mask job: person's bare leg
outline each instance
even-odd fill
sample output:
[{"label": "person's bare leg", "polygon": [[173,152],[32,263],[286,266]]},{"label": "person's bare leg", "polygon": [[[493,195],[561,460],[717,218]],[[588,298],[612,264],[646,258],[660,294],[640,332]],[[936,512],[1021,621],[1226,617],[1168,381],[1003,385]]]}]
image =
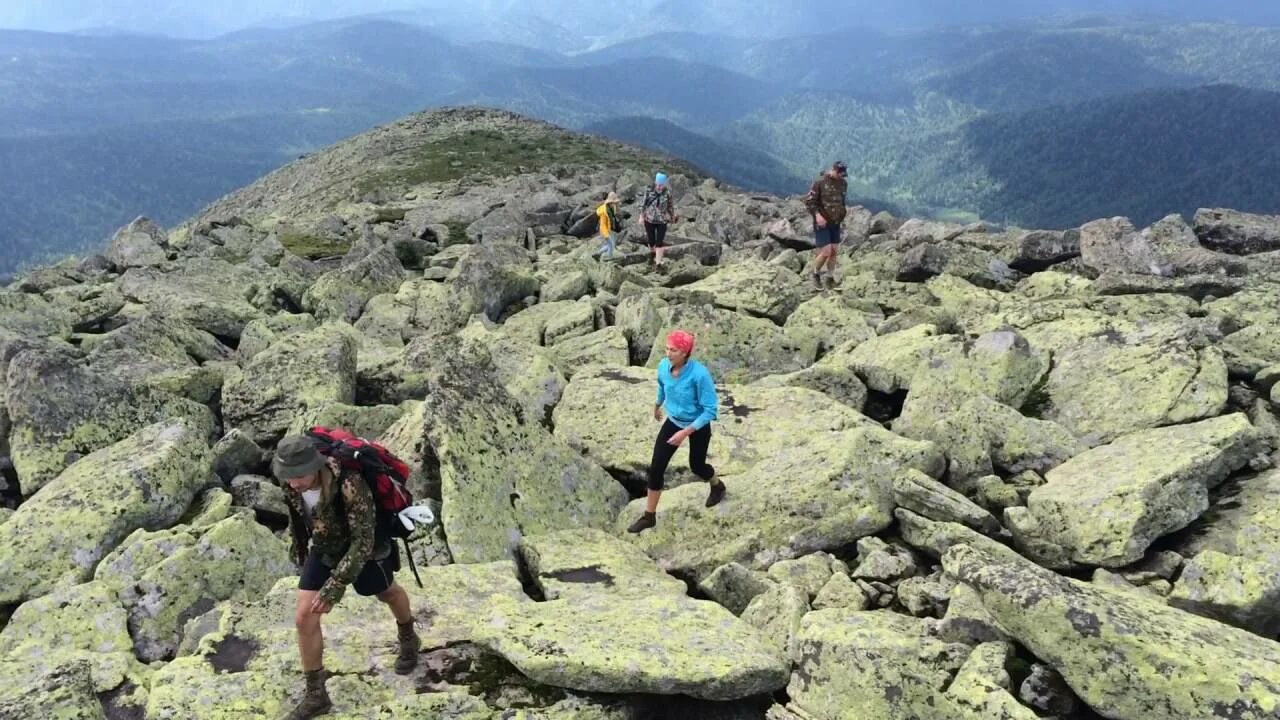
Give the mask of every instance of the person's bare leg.
[{"label": "person's bare leg", "polygon": [[413,617],[408,595],[404,588],[394,581],[387,590],[377,595],[378,599],[389,606],[397,623],[401,624],[413,622]]},{"label": "person's bare leg", "polygon": [[323,669],[323,635],[321,623],[322,615],[311,611],[311,605],[317,594],[316,591],[299,590],[295,615],[295,626],[297,631],[301,665],[304,673]]},{"label": "person's bare leg", "polygon": [[643,515],[639,518],[628,528],[628,532],[633,533],[638,533],[656,526],[656,511],[662,494],[662,490],[647,489],[646,509]]},{"label": "person's bare leg", "polygon": [[650,489],[647,493],[646,506],[646,512],[651,513],[656,513],[663,490],[654,490]]},{"label": "person's bare leg", "polygon": [[656,259],[656,264],[661,265],[664,261],[665,247],[658,247],[655,249]]}]

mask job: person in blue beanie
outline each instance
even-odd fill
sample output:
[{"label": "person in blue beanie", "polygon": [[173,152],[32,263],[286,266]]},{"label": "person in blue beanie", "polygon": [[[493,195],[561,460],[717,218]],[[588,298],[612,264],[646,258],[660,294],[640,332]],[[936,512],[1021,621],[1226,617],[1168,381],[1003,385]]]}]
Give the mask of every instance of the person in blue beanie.
[{"label": "person in blue beanie", "polygon": [[682,330],[675,330],[666,339],[666,357],[659,363],[657,398],[653,411],[654,420],[663,420],[664,407],[667,414],[656,439],[648,474],[646,511],[627,530],[631,533],[639,533],[656,525],[656,512],[664,486],[666,469],[675,452],[685,440],[689,440],[689,464],[694,474],[710,483],[710,490],[705,505],[711,507],[719,503],[725,495],[726,487],[715,475],[715,470],[706,460],[711,434],[710,423],[718,417],[719,400],[711,374],[704,364],[690,358],[694,347],[694,335]]},{"label": "person in blue beanie", "polygon": [[669,188],[667,175],[660,172],[655,175],[654,185],[647,189],[643,198],[640,216],[640,222],[645,231],[650,252],[649,263],[655,266],[662,266],[665,249],[665,238],[668,225],[679,220],[675,212],[673,202]]}]

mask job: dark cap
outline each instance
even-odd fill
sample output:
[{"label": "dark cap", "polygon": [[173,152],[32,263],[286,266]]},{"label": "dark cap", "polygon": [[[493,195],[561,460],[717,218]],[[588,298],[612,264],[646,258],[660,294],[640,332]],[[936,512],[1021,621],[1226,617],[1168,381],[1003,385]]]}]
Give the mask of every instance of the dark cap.
[{"label": "dark cap", "polygon": [[833,165],[833,169],[838,173],[847,174],[847,164],[843,161],[836,161]]},{"label": "dark cap", "polygon": [[272,463],[272,470],[276,477],[282,480],[306,476],[319,470],[324,464],[323,458],[310,438],[300,435],[284,437],[277,445]]}]

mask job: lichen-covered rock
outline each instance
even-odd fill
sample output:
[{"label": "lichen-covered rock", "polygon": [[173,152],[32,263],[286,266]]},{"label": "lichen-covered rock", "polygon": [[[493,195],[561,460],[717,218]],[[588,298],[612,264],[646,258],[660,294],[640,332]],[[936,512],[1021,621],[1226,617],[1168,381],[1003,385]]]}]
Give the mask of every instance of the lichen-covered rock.
[{"label": "lichen-covered rock", "polygon": [[116,231],[111,240],[106,253],[107,258],[120,273],[129,268],[152,266],[164,263],[168,258],[166,248],[168,244],[166,236],[162,228],[147,217],[139,217]]},{"label": "lichen-covered rock", "polygon": [[559,401],[567,382],[562,370],[555,365],[551,353],[539,347],[537,343],[508,335],[504,325],[501,329],[488,327],[485,323],[474,321],[458,334],[465,338],[479,342],[487,348],[494,363],[496,375],[503,386],[525,409],[526,417],[549,420],[551,412]]},{"label": "lichen-covered rock", "polygon": [[857,540],[857,564],[851,571],[851,578],[887,582],[891,583],[916,574],[918,567],[914,554],[907,548],[897,544],[888,543],[876,537],[865,537]]},{"label": "lichen-covered rock", "polygon": [[717,568],[698,584],[698,589],[736,615],[740,615],[754,598],[770,589],[776,584],[763,572],[748,569],[736,562],[731,562]]},{"label": "lichen-covered rock", "polygon": [[1011,269],[1006,262],[994,254],[979,248],[953,243],[942,244],[925,242],[914,246],[902,256],[896,277],[900,281],[921,282],[931,277],[946,274],[955,275],[981,287],[995,289],[1010,289],[1023,277],[1018,271]]},{"label": "lichen-covered rock", "polygon": [[[209,427],[186,418],[147,426],[125,439],[80,459],[26,502],[0,528],[0,575],[7,579],[0,588],[0,603],[16,603],[43,595],[62,585],[88,581],[99,561],[135,529],[158,529],[174,523],[209,479]],[[41,548],[39,553],[29,552],[32,547]]]},{"label": "lichen-covered rock", "polygon": [[918,617],[932,616],[940,618],[946,611],[951,590],[955,583],[947,578],[939,571],[926,575],[920,575],[904,579],[895,588],[899,605],[912,615]]},{"label": "lichen-covered rock", "polygon": [[1187,718],[1231,718],[1241,720],[1272,719],[1280,708],[1280,644],[1159,603],[1104,590],[1052,573],[1025,561],[1009,561],[969,547],[955,547],[943,557],[947,572],[979,593],[987,610],[1015,640],[1062,674],[1069,684],[1091,708],[1107,717],[1176,720]]},{"label": "lichen-covered rock", "polygon": [[692,333],[696,339],[694,358],[706,365],[717,382],[740,383],[771,375],[797,371],[811,364],[816,354],[816,345],[795,347],[781,328],[767,320],[707,305],[677,305],[661,309],[662,324],[655,336],[648,356],[647,367],[656,368],[665,351],[666,336],[673,330],[682,329]]},{"label": "lichen-covered rock", "polygon": [[810,610],[810,594],[802,588],[789,584],[778,584],[752,599],[741,615],[743,621],[757,628],[762,636],[781,660],[787,662],[791,656],[794,641],[797,635],[803,618]]},{"label": "lichen-covered rock", "polygon": [[1076,562],[1117,568],[1140,559],[1150,544],[1159,537],[1187,526],[1208,508],[1208,490],[1249,461],[1258,451],[1259,435],[1242,413],[1186,425],[1143,431],[1124,436],[1112,443],[1077,456],[1046,474],[1047,483],[1031,492],[1027,506],[1038,522],[1042,538],[1068,549]]},{"label": "lichen-covered rock", "polygon": [[361,258],[324,274],[302,296],[302,307],[322,322],[326,320],[356,323],[370,298],[383,292],[395,292],[404,280],[404,269],[391,246],[385,245]]},{"label": "lichen-covered rock", "polygon": [[1227,401],[1227,368],[1220,350],[1212,347],[1198,349],[1184,337],[1157,333],[1151,338],[1104,335],[1084,340],[1075,346],[1057,353],[1046,387],[1050,402],[1041,417],[1061,424],[1090,446],[1106,443],[1128,432],[1213,417],[1222,411]]},{"label": "lichen-covered rock", "polygon": [[821,360],[820,364],[835,364],[854,368],[872,390],[889,393],[908,388],[919,369],[950,355],[959,355],[963,349],[958,337],[941,334],[935,326],[919,325],[909,329],[882,336],[857,344],[847,343],[835,349]]},{"label": "lichen-covered rock", "polygon": [[1238,255],[1245,255],[1280,250],[1280,216],[1252,214],[1228,209],[1202,209],[1196,211],[1193,221],[1194,231],[1202,244],[1211,249]]},{"label": "lichen-covered rock", "polygon": [[264,307],[270,306],[278,280],[273,272],[263,272],[244,265],[234,265],[218,260],[187,261],[170,273],[157,268],[131,268],[120,277],[117,286],[126,299],[146,306],[149,312],[158,316],[181,321],[219,337],[238,338],[247,323],[264,316]]},{"label": "lichen-covered rock", "polygon": [[512,662],[523,674],[538,682],[587,692],[677,694],[713,700],[730,700],[780,690],[787,682],[788,666],[766,646],[760,634],[719,605],[674,594],[620,597],[607,594],[586,594],[576,598],[498,607],[481,630],[479,641]]},{"label": "lichen-covered rock", "polygon": [[1222,342],[1222,348],[1229,371],[1235,376],[1251,376],[1261,372],[1269,367],[1280,364],[1280,321],[1269,323],[1253,325],[1226,336]]},{"label": "lichen-covered rock", "polygon": [[185,621],[209,610],[219,602],[230,599],[256,598],[268,591],[278,579],[294,572],[285,544],[249,515],[235,514],[208,527],[181,526],[171,530],[155,532],[136,531],[98,565],[94,578],[113,588],[127,608],[137,656],[145,661],[170,659],[176,651]]},{"label": "lichen-covered rock", "polygon": [[660,311],[665,305],[663,301],[651,294],[645,293],[622,298],[618,303],[614,313],[614,324],[622,329],[628,340],[630,349],[630,357],[633,364],[642,364],[647,361],[663,323],[663,318]]},{"label": "lichen-covered rock", "polygon": [[956,584],[950,590],[945,615],[937,624],[934,635],[946,642],[957,642],[973,645],[989,642],[1007,640],[1008,636],[1001,630],[983,605],[981,598],[976,591],[964,584]]},{"label": "lichen-covered rock", "polygon": [[615,326],[609,326],[597,331],[581,336],[559,341],[551,350],[557,366],[563,369],[566,375],[571,378],[582,368],[592,365],[621,368],[627,367],[629,360],[629,346],[623,331]]},{"label": "lichen-covered rock", "polygon": [[767,318],[779,324],[784,323],[803,301],[813,294],[796,273],[782,267],[758,260],[749,260],[722,267],[707,278],[687,286],[686,291],[706,293],[717,307],[744,312],[750,315]]},{"label": "lichen-covered rock", "polygon": [[770,566],[767,572],[768,577],[781,584],[789,584],[804,590],[808,599],[812,599],[823,587],[834,573],[843,574],[848,572],[843,563],[827,552],[818,552],[790,560],[782,560]]},{"label": "lichen-covered rock", "polygon": [[[152,680],[145,717],[152,719],[278,717],[299,700],[304,680],[298,669],[296,634],[293,621],[297,579],[282,579],[261,599],[222,604],[200,630],[201,635],[183,640],[192,650],[159,669]],[[422,662],[416,675],[402,676],[393,673],[396,632],[392,616],[382,602],[350,592],[325,618],[326,668],[332,675],[327,686],[335,705],[334,716],[422,716],[476,720],[493,717],[494,711],[481,700],[454,692],[429,692],[419,695],[417,685],[427,683],[428,662]],[[521,589],[513,562],[419,568],[426,591],[411,582],[401,582],[410,599],[425,650],[472,641],[496,602],[511,606],[530,602]]]},{"label": "lichen-covered rock", "polygon": [[592,283],[590,276],[581,270],[576,270],[558,276],[543,284],[540,295],[540,300],[544,302],[552,302],[570,300],[576,300],[591,293]]},{"label": "lichen-covered rock", "polygon": [[581,301],[567,305],[554,315],[547,318],[542,330],[541,342],[548,347],[572,339],[584,336],[596,331],[599,319],[596,307],[589,301]]},{"label": "lichen-covered rock", "polygon": [[1269,638],[1274,637],[1280,628],[1280,572],[1275,564],[1241,556],[1229,555],[1213,550],[1206,550],[1192,558],[1185,564],[1168,598],[1169,604],[1195,613],[1215,618]]},{"label": "lichen-covered rock", "polygon": [[816,364],[799,371],[778,375],[771,375],[757,380],[751,384],[757,387],[789,387],[806,388],[823,394],[830,398],[861,412],[867,402],[868,392],[866,387],[855,371],[850,368],[831,365]]},{"label": "lichen-covered rock", "polygon": [[802,303],[786,319],[784,330],[796,346],[816,344],[818,353],[824,353],[846,343],[856,343],[869,340],[876,335],[874,327],[868,322],[867,312],[863,310],[840,295],[823,294]]},{"label": "lichen-covered rock", "polygon": [[[630,367],[582,369],[568,385],[553,415],[556,436],[582,452],[612,473],[639,482],[645,478],[652,455],[653,440],[658,428],[651,415],[656,395],[656,376],[653,370]],[[831,400],[814,391],[796,387],[772,387],[721,384],[717,387],[720,401],[719,418],[711,425],[712,438],[707,459],[721,476],[739,475],[784,448],[810,444],[811,436],[821,438],[825,432],[869,425],[870,421],[851,408]],[[687,467],[687,446],[676,451],[668,471],[670,487],[695,479]]]},{"label": "lichen-covered rock", "polygon": [[870,603],[870,599],[860,586],[846,574],[837,572],[833,574],[818,592],[812,603],[813,609],[818,610],[834,608],[852,611],[860,611],[868,609]]},{"label": "lichen-covered rock", "polygon": [[86,661],[74,661],[43,673],[31,672],[20,664],[0,664],[0,671],[7,681],[0,689],[0,718],[26,718],[47,717],[62,720],[108,720],[101,700],[93,684],[90,664]]},{"label": "lichen-covered rock", "polygon": [[897,504],[933,520],[944,522],[956,522],[985,533],[991,534],[1000,531],[999,521],[988,512],[979,507],[963,495],[918,471],[907,471],[895,478],[893,482],[894,499]]},{"label": "lichen-covered rock", "polygon": [[898,508],[894,512],[902,539],[910,546],[938,559],[950,548],[957,545],[972,545],[993,554],[1011,558],[1018,558],[1018,553],[997,541],[957,523],[932,521],[903,508]]},{"label": "lichen-covered rock", "polygon": [[5,402],[12,427],[9,437],[11,457],[25,495],[34,494],[78,458],[123,439],[144,426],[170,418],[188,417],[198,426],[211,430],[212,414],[206,407],[187,399],[148,389],[135,387],[85,368],[66,355],[31,350],[20,353],[10,361]]},{"label": "lichen-covered rock", "polygon": [[351,335],[329,324],[311,331],[282,338],[266,350],[255,355],[242,369],[230,372],[224,384],[222,399],[223,413],[227,426],[241,428],[258,444],[271,445],[286,432],[298,415],[308,409],[331,403],[353,404],[355,392],[357,344]]},{"label": "lichen-covered rock", "polygon": [[912,720],[935,717],[939,698],[970,653],[969,646],[945,643],[927,636],[929,622],[887,611],[853,612],[835,608],[808,613],[802,621],[793,657],[797,666],[787,689],[793,707],[807,718],[846,718],[850,708],[857,708],[861,716],[897,720]]},{"label": "lichen-covered rock", "polygon": [[619,595],[645,595],[667,593],[684,596],[686,589],[684,583],[663,572],[641,551],[620,539],[595,529],[576,529],[559,531],[522,539],[519,550],[532,578],[547,600],[565,599],[571,601],[582,596],[604,593]]},{"label": "lichen-covered rock", "polygon": [[1029,708],[1021,704],[1010,692],[1011,679],[1005,667],[1013,652],[1012,646],[1004,642],[988,642],[975,647],[946,692],[945,697],[951,707],[949,716],[959,720],[1036,720],[1039,716]]},{"label": "lichen-covered rock", "polygon": [[281,313],[252,321],[246,324],[242,332],[236,351],[238,361],[243,365],[284,336],[302,333],[313,330],[318,326],[318,322],[311,314],[301,314]]},{"label": "lichen-covered rock", "polygon": [[427,440],[438,462],[443,504],[443,523],[453,557],[459,562],[477,562],[501,559],[514,553],[521,536],[577,527],[604,527],[610,523],[626,500],[625,489],[602,469],[546,430],[536,418],[525,418],[521,406],[498,384],[493,363],[484,347],[472,342],[450,347],[439,345],[422,348],[415,370],[424,374],[428,390],[422,412]]},{"label": "lichen-covered rock", "polygon": [[402,417],[406,410],[400,405],[383,404],[379,405],[353,405],[337,402],[329,402],[307,407],[295,417],[288,429],[288,434],[300,434],[315,426],[338,427],[346,429],[363,438],[377,438]]},{"label": "lichen-covered rock", "polygon": [[[587,311],[591,306],[589,302],[559,301],[557,302],[542,302],[519,311],[507,318],[501,325],[502,333],[510,338],[537,346],[545,346],[546,327],[554,320],[563,325],[563,318],[571,314],[585,318],[589,316],[591,327],[586,332],[594,330],[595,310]],[[581,323],[589,322],[582,318]]]},{"label": "lichen-covered rock", "polygon": [[1201,246],[1195,234],[1179,215],[1170,215],[1139,232],[1127,218],[1120,217],[1093,221],[1081,227],[1081,255],[1085,265],[1100,272],[1110,271],[1170,277],[1201,273],[1225,272],[1229,274],[1241,274],[1245,266],[1238,258],[1213,252]]},{"label": "lichen-covered rock", "polygon": [[535,275],[527,251],[514,242],[497,241],[468,246],[446,279],[454,302],[464,318],[483,312],[490,320],[498,321],[511,306],[524,298],[538,295],[540,284]]},{"label": "lichen-covered rock", "polygon": [[278,523],[287,520],[288,510],[283,489],[266,478],[252,475],[238,475],[230,481],[230,490],[235,505],[251,509],[262,516],[274,518]]},{"label": "lichen-covered rock", "polygon": [[127,614],[111,588],[101,582],[90,582],[61,588],[48,595],[27,602],[18,607],[0,635],[0,663],[20,663],[25,666],[23,672],[42,674],[52,672],[63,666],[79,662],[87,662],[93,689],[98,692],[110,691],[129,681],[138,683],[149,674],[134,656],[134,645],[129,631]]},{"label": "lichen-covered rock", "polygon": [[[902,439],[880,428],[867,427],[839,432],[811,432],[809,444],[780,449],[740,475],[726,480],[727,496],[715,509],[705,508],[706,485],[685,485],[665,492],[655,527],[637,536],[636,542],[668,572],[686,573],[699,580],[721,565],[735,561],[753,569],[764,569],[776,562],[818,551],[838,549],[887,528],[891,521],[892,500],[882,482],[908,466],[933,474],[941,472],[941,459],[930,444]],[[620,533],[642,510],[642,501],[635,501],[619,519],[615,529]],[[813,463],[814,456],[825,458],[825,463]]]}]

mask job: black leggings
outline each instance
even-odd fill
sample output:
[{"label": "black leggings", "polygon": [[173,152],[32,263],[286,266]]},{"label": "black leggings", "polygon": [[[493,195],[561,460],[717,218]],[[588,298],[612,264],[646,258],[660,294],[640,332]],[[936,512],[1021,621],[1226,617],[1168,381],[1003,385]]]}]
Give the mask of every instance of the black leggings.
[{"label": "black leggings", "polygon": [[644,225],[647,237],[648,244],[651,248],[664,247],[665,243],[665,236],[667,229],[667,223],[658,224],[650,223],[646,221]]},{"label": "black leggings", "polygon": [[[647,486],[649,490],[660,491],[664,488],[665,472],[671,459],[678,448],[668,443],[669,439],[681,429],[668,419],[663,424],[656,439],[649,471]],[[707,425],[688,436],[690,468],[694,474],[709,482],[715,475],[714,468],[706,462],[706,458],[711,434],[710,425]]]}]

